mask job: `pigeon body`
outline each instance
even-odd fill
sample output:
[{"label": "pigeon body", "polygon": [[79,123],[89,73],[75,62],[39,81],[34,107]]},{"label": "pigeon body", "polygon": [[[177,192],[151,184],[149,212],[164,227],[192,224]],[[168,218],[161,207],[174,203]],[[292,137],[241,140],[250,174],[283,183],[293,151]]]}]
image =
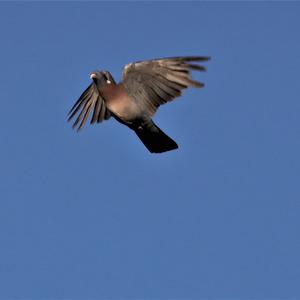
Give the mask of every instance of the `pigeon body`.
[{"label": "pigeon body", "polygon": [[190,86],[200,88],[205,84],[193,80],[190,75],[191,70],[205,71],[205,67],[194,63],[208,61],[210,57],[198,56],[191,57],[178,57],[157,59],[127,64],[123,71],[121,82],[117,84],[111,74],[107,71],[98,71],[92,72],[90,77],[93,81],[87,89],[82,94],[70,111],[68,121],[78,114],[72,128],[78,126],[77,130],[80,130],[84,125],[92,112],[93,112],[90,123],[99,123],[113,116],[116,120],[132,129],[151,153],[160,153],[172,150],[177,149],[178,145],[160,129],[153,122],[152,118],[159,106],[168,102],[181,95],[181,91]]}]

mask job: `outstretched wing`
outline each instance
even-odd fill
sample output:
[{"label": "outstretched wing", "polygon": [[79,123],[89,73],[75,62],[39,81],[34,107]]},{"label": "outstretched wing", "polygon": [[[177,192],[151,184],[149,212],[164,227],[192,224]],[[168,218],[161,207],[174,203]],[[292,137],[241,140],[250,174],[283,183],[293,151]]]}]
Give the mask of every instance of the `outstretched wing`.
[{"label": "outstretched wing", "polygon": [[99,123],[110,118],[111,114],[109,110],[106,107],[105,103],[96,86],[93,82],[83,93],[71,109],[69,115],[68,122],[80,111],[72,127],[75,128],[80,121],[80,124],[77,129],[78,132],[83,126],[86,122],[92,110],[93,110],[93,114],[90,123],[92,124],[96,122]]},{"label": "outstretched wing", "polygon": [[196,81],[191,78],[191,70],[204,71],[206,70],[204,66],[194,63],[197,62],[204,62],[210,59],[209,57],[199,56],[190,56],[186,57],[174,57],[150,60],[132,63],[126,65],[123,71],[122,78],[122,82],[128,94],[152,116],[160,105],[168,102],[181,95],[181,91],[190,86],[200,88],[204,86],[204,84]]}]

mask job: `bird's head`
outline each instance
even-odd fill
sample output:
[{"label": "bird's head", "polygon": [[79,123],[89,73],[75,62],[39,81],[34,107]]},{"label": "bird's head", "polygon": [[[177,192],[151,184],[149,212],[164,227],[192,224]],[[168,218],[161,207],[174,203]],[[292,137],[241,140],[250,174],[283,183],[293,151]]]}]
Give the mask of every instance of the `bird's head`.
[{"label": "bird's head", "polygon": [[115,82],[111,74],[107,71],[103,70],[104,71],[95,71],[90,74],[90,78],[94,81],[97,86],[100,87],[109,84],[115,84]]}]

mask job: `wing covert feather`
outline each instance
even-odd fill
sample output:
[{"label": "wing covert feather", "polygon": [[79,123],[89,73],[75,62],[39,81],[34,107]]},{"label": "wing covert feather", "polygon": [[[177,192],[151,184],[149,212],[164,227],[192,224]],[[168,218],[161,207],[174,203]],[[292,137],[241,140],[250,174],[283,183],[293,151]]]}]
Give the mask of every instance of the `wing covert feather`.
[{"label": "wing covert feather", "polygon": [[127,64],[124,68],[122,76],[122,82],[127,92],[148,114],[152,116],[160,105],[168,102],[181,95],[182,90],[191,87],[201,88],[204,87],[204,83],[196,81],[191,78],[191,70],[202,71],[206,71],[205,67],[201,65],[195,64],[195,62],[205,62],[211,58],[204,56],[188,56],[186,57],[173,57],[143,61]]}]

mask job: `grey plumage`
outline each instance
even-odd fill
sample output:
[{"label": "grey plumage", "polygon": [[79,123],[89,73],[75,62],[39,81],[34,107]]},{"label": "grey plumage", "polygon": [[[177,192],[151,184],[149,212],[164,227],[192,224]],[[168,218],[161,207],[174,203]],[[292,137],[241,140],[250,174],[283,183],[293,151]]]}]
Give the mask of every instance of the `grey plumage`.
[{"label": "grey plumage", "polygon": [[160,130],[153,122],[151,118],[155,113],[159,106],[168,102],[181,95],[183,89],[190,87],[203,88],[204,84],[191,78],[191,71],[206,71],[205,66],[195,63],[206,62],[210,58],[205,56],[187,56],[185,57],[175,57],[156,59],[131,63],[126,65],[123,70],[121,82],[117,85],[111,74],[107,71],[96,71],[91,74],[93,82],[82,94],[70,111],[68,122],[78,114],[73,125],[78,131],[83,127],[92,111],[91,124],[98,123],[108,119],[112,116],[123,124],[134,130],[150,152],[154,152],[158,153],[168,151],[177,148],[177,144]]},{"label": "grey plumage", "polygon": [[80,121],[82,121],[77,129],[78,131],[83,127],[89,116],[90,112],[94,109],[93,115],[91,120],[91,124],[95,123],[95,122],[99,123],[110,118],[111,114],[106,108],[104,100],[100,94],[95,84],[96,83],[92,83],[83,93],[79,98],[69,112],[69,116],[68,121],[69,121],[75,116],[78,111],[82,108],[82,109],[75,121],[72,127],[75,128]]}]

